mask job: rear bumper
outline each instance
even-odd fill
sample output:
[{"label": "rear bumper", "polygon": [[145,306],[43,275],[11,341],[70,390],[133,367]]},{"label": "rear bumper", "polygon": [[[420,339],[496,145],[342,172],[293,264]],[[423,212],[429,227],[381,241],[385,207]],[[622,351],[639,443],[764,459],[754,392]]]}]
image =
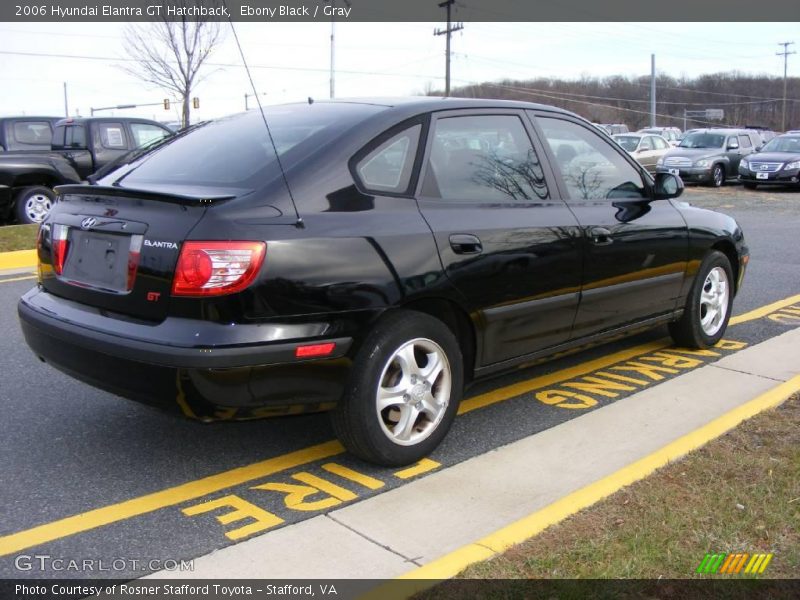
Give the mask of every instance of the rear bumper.
[{"label": "rear bumper", "polygon": [[[340,397],[350,370],[349,352],[353,343],[353,337],[325,334],[340,329],[327,323],[226,325],[169,318],[158,326],[102,315],[100,311],[65,300],[35,288],[22,297],[18,305],[21,326],[27,343],[40,359],[86,383],[136,401],[168,409],[178,409],[188,416],[203,419],[239,419],[325,409],[334,405]],[[294,351],[300,344],[335,342],[334,352],[322,359],[297,360]],[[205,344],[185,345],[188,339],[204,340]]]}]

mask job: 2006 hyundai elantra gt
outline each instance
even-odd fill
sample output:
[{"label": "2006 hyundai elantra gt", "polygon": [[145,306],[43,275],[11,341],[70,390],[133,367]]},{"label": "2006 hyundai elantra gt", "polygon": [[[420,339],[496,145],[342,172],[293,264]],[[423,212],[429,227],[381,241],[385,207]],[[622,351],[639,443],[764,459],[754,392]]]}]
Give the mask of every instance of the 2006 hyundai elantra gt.
[{"label": "2006 hyundai elantra gt", "polygon": [[39,283],[18,302],[25,339],[37,356],[74,377],[115,394],[205,420],[238,419],[330,409],[335,430],[348,451],[383,466],[415,462],[439,445],[452,423],[465,386],[473,380],[608,337],[666,323],[678,344],[696,347],[712,345],[722,337],[749,257],[741,229],[732,218],[675,201],[684,188],[679,178],[665,173],[653,179],[619,147],[583,119],[560,109],[522,102],[423,98],[419,99],[322,102],[272,107],[200,125],[122,164],[89,185],[61,186],[56,204],[38,235]]}]

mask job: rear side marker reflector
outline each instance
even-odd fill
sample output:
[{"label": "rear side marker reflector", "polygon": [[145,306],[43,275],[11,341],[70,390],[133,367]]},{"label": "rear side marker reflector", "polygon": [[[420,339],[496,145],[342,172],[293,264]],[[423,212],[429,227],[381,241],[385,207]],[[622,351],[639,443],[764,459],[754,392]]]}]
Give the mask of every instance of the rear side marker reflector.
[{"label": "rear side marker reflector", "polygon": [[266,251],[265,242],[237,241],[222,242],[216,241],[188,241],[183,243],[175,272],[172,289],[172,296],[207,297],[234,293],[243,290],[254,280],[262,265]]},{"label": "rear side marker reflector", "polygon": [[299,346],[296,348],[295,355],[296,358],[308,358],[326,356],[330,355],[335,348],[336,345],[333,341],[328,343],[317,344],[311,345]]}]

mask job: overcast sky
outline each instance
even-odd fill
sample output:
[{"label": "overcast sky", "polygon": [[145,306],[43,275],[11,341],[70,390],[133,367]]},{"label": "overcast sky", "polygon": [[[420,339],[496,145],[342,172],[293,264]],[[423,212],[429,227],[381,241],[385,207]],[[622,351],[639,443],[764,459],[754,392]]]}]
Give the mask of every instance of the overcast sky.
[{"label": "overcast sky", "polygon": [[[781,41],[800,41],[799,23],[465,23],[464,30],[453,35],[452,85],[512,78],[604,76],[619,74],[627,76],[649,75],[651,53],[655,53],[658,72],[676,76],[735,71],[750,74],[783,75],[783,58],[776,56]],[[159,103],[169,94],[139,82],[118,68],[127,58],[120,43],[125,24],[111,23],[0,23],[0,114],[64,115],[63,82],[67,83],[70,114],[89,115],[90,108],[123,104]],[[433,29],[442,23],[336,23],[336,97],[415,95],[429,88],[444,88],[444,37],[433,37]],[[237,31],[263,101],[268,104],[329,97],[330,23],[235,23]],[[252,93],[228,23],[221,24],[225,39],[209,61],[231,66],[208,66],[205,79],[193,92],[200,100],[200,109],[193,112],[193,122],[244,110],[244,93]],[[179,119],[178,111],[156,106],[100,113],[147,117],[163,121]],[[789,56],[789,76],[800,76],[800,54]]]}]

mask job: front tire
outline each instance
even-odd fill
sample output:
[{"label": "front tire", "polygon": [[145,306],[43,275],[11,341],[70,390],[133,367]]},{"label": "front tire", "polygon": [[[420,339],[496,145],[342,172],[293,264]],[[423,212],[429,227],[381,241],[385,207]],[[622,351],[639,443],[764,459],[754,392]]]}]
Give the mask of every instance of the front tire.
[{"label": "front tire", "polygon": [[723,166],[718,164],[713,167],[711,175],[711,179],[710,186],[717,188],[721,187],[724,183],[725,179],[725,172]]},{"label": "front tire", "polygon": [[456,415],[463,388],[463,360],[456,337],[442,322],[426,314],[400,310],[384,316],[366,338],[354,361],[351,378],[342,400],[330,416],[337,436],[348,451],[364,460],[383,466],[402,466],[418,461],[436,448],[448,432]]},{"label": "front tire", "polygon": [[733,276],[730,262],[726,255],[718,251],[712,251],[706,255],[697,274],[688,297],[681,319],[669,324],[669,332],[674,341],[681,346],[701,349],[715,345],[724,335],[730,316],[733,298]]},{"label": "front tire", "polygon": [[24,188],[17,193],[15,197],[15,211],[18,222],[24,224],[39,223],[43,222],[50,212],[55,201],[55,195],[51,189],[43,186],[32,186]]}]

